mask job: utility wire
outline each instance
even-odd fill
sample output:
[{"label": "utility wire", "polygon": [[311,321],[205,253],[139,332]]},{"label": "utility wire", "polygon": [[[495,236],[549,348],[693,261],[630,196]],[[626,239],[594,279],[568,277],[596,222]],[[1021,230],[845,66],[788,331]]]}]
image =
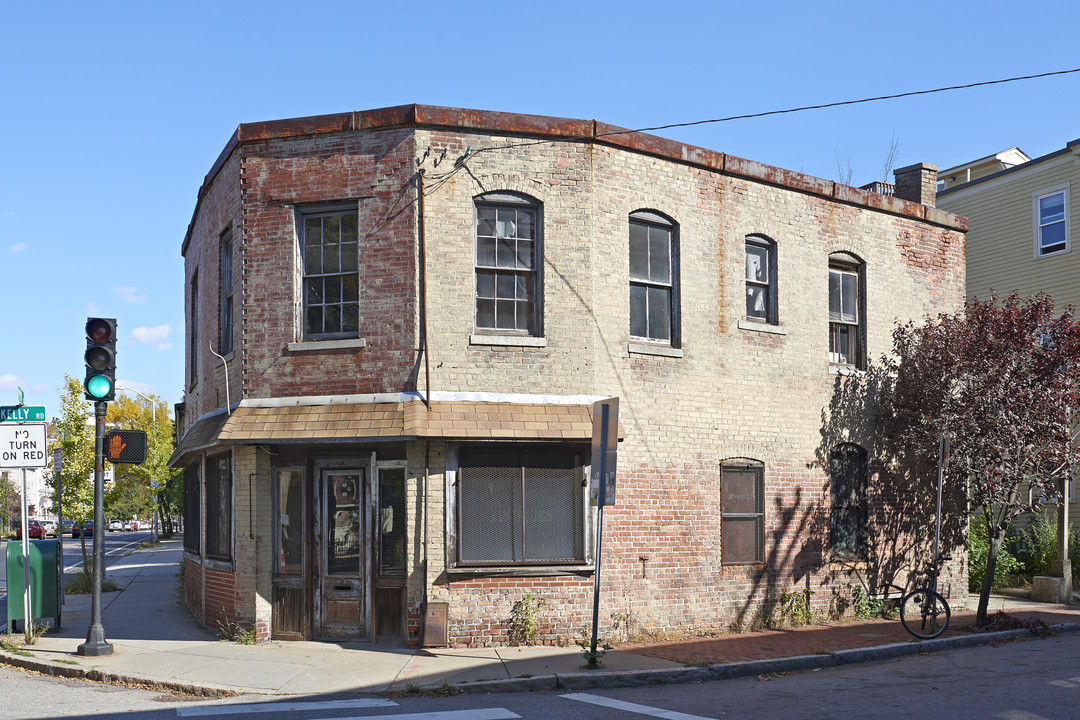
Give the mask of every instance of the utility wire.
[{"label": "utility wire", "polygon": [[1080,72],[1080,68],[1013,77],[924,90],[912,91],[887,95],[754,113],[735,115],[727,117],[661,125],[630,130],[620,130],[590,135],[569,136],[553,140],[534,140],[475,149],[459,159],[454,168],[444,174],[436,175],[434,179],[439,181],[429,188],[428,194],[435,191],[446,181],[455,174],[474,156],[487,151],[511,149],[558,142],[578,142],[619,135],[701,125],[756,118],[850,105],[972,88],[1076,73]]},{"label": "utility wire", "polygon": [[630,132],[642,132],[723,122],[741,119],[746,119],[849,105],[913,96],[931,94],[962,89],[1020,81],[1080,72],[1080,68],[987,81],[923,90],[852,100],[805,106],[794,108],[731,116],[720,118],[642,128],[636,130],[605,133],[600,134],[596,137],[624,134]]}]

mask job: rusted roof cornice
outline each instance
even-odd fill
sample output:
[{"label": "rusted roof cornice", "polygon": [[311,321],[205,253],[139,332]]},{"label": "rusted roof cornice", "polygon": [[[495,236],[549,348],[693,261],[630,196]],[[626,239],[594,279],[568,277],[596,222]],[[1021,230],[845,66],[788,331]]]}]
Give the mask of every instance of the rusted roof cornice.
[{"label": "rusted roof cornice", "polygon": [[[968,231],[968,219],[934,207],[870,192],[824,179],[596,121],[413,104],[387,108],[242,124],[238,128],[207,175],[199,192],[199,201],[230,155],[244,144],[264,141],[349,131],[382,129],[396,127],[439,127],[592,142],[656,156],[835,200],[903,216],[962,231]],[[198,210],[198,203],[182,247],[186,251]]]}]

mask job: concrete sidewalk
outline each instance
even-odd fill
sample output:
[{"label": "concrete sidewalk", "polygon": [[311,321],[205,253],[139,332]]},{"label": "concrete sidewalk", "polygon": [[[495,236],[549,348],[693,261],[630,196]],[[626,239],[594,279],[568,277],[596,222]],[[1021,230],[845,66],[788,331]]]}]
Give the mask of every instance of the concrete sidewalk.
[{"label": "concrete sidewalk", "polygon": [[[897,621],[879,620],[621,647],[604,655],[602,670],[585,671],[579,647],[488,648],[471,650],[417,649],[358,642],[269,642],[248,646],[227,642],[198,627],[191,615],[177,602],[177,573],[182,555],[182,540],[172,539],[153,549],[139,549],[110,567],[108,573],[124,590],[103,595],[102,624],[113,654],[90,658],[76,654],[90,624],[90,596],[68,596],[62,612],[62,630],[39,637],[35,644],[22,649],[29,655],[0,652],[2,662],[55,675],[150,686],[198,695],[234,693],[300,694],[403,691],[440,688],[445,685],[468,691],[565,690],[595,687],[695,681],[776,672],[804,670],[999,641],[1011,637],[1031,636],[1027,629],[974,635],[963,628],[973,620],[973,612],[955,611],[949,632],[936,640],[915,642]],[[1068,633],[1080,630],[1080,607],[1043,605],[995,597],[990,610],[1006,609],[1014,617],[1036,617]]]}]

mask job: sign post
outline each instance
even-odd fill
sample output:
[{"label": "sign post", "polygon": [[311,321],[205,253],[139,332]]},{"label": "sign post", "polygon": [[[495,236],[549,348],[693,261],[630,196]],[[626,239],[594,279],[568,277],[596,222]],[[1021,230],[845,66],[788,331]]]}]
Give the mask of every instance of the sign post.
[{"label": "sign post", "polygon": [[26,470],[30,468],[43,468],[47,466],[46,451],[46,432],[44,423],[20,423],[0,426],[0,469],[19,468],[21,475],[21,531],[22,539],[24,606],[24,630],[27,642],[31,640],[33,621],[31,598],[29,548],[30,529],[29,525]]},{"label": "sign post", "polygon": [[604,506],[615,504],[615,488],[618,434],[618,397],[595,402],[593,406],[593,424],[590,496],[592,503],[597,506],[597,522],[595,548],[594,592],[593,605],[592,630],[588,660],[590,666],[594,665],[596,661],[600,591],[600,576],[602,552],[602,531]]}]

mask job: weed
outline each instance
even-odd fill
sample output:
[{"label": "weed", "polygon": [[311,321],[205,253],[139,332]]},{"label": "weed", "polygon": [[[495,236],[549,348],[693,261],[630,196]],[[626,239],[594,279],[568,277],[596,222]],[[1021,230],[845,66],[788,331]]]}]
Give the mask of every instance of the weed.
[{"label": "weed", "polygon": [[874,597],[865,592],[861,587],[856,586],[853,590],[853,600],[852,607],[854,615],[857,619],[871,619],[883,616],[885,608],[884,601]]},{"label": "weed", "polygon": [[511,609],[510,627],[508,640],[511,645],[527,645],[535,638],[539,628],[538,612],[547,604],[544,599],[538,598],[531,593],[526,593],[521,599],[514,603]]},{"label": "weed", "polygon": [[580,633],[580,638],[578,644],[582,649],[585,661],[585,669],[598,669],[602,664],[603,658],[606,653],[612,647],[605,641],[599,640],[595,651],[592,650],[592,635],[587,627],[583,627]]},{"label": "weed", "polygon": [[[257,642],[257,637],[256,628],[254,624],[246,628],[239,623],[232,622],[226,619],[218,620],[217,626],[219,634],[222,639],[242,645],[255,645]],[[222,615],[225,615],[225,609],[221,608]]]}]

